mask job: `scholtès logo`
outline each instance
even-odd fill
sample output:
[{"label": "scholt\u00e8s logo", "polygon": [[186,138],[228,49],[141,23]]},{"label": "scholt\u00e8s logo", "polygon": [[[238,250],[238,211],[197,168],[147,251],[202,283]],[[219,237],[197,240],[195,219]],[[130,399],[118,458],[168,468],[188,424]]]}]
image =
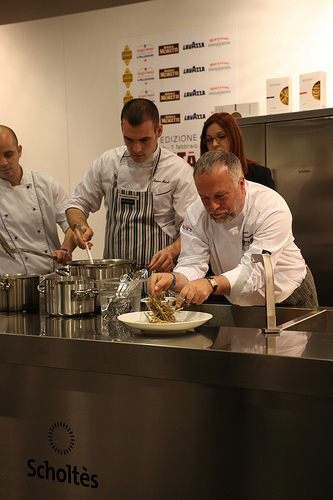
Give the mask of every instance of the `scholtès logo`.
[{"label": "scholt\u00e8s logo", "polygon": [[74,434],[71,428],[66,424],[62,422],[56,422],[50,427],[48,435],[49,442],[52,449],[58,454],[65,455],[71,452],[74,446],[75,440]]},{"label": "scholt\u00e8s logo", "polygon": [[[95,489],[99,486],[97,474],[90,474],[88,470],[85,466],[79,466],[67,463],[59,467],[52,465],[49,460],[38,461],[34,458],[27,459],[28,477],[51,481],[56,481],[60,483],[72,484],[72,485]],[[48,441],[51,448],[57,455],[66,456],[71,453],[75,445],[75,436],[73,431],[65,422],[56,422],[50,426],[48,434]]]}]

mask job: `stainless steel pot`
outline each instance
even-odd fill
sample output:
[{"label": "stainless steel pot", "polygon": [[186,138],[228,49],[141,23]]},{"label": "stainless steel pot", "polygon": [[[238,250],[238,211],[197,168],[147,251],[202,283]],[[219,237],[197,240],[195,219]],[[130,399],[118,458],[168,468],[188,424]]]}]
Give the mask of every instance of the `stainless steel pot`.
[{"label": "stainless steel pot", "polygon": [[39,308],[39,298],[38,287],[40,278],[39,275],[29,274],[4,274],[0,276],[0,311],[14,312],[17,311],[29,311]]},{"label": "stainless steel pot", "polygon": [[88,314],[96,312],[96,301],[97,291],[92,289],[92,284],[90,279],[86,277],[66,276],[53,275],[52,277],[45,277],[42,287],[40,287],[40,291],[44,291],[45,295],[45,309],[47,313],[53,315],[66,316]]},{"label": "stainless steel pot", "polygon": [[100,306],[100,298],[98,292],[98,284],[101,280],[117,278],[122,275],[135,270],[136,262],[131,260],[119,259],[96,259],[93,264],[88,260],[69,261],[68,268],[69,274],[72,276],[79,276],[88,277],[94,280],[96,290],[98,295],[96,300],[98,309]]},{"label": "stainless steel pot", "polygon": [[71,261],[68,265],[69,267],[69,274],[72,276],[86,276],[96,280],[109,279],[118,277],[135,269],[136,262],[131,260],[115,259],[96,259],[93,264],[88,260]]}]

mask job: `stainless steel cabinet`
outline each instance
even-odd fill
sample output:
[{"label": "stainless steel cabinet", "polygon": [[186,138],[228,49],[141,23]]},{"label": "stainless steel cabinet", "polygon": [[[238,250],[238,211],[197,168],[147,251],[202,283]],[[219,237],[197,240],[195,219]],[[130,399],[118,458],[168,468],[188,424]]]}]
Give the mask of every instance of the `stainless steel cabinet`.
[{"label": "stainless steel cabinet", "polygon": [[333,231],[332,227],[333,203],[333,109],[322,110],[267,116],[238,120],[244,139],[246,156],[267,166],[271,169],[275,182],[276,189],[286,200],[293,214],[293,224],[295,240],[314,275],[317,287],[320,306],[333,306]]}]

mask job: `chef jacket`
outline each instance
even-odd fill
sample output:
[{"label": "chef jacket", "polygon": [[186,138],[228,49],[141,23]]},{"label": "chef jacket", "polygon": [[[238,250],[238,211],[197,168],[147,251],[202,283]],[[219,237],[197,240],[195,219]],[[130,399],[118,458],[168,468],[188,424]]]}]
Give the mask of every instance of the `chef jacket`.
[{"label": "chef jacket", "polygon": [[[68,197],[63,188],[49,174],[24,169],[20,185],[12,186],[10,182],[0,179],[0,231],[11,248],[21,248],[35,250],[50,255],[60,248],[60,243],[57,230],[57,223],[65,233],[69,226],[66,218],[65,207]],[[25,253],[15,253],[15,259],[11,258],[0,246],[0,274],[16,274],[20,273],[37,274],[44,274],[52,272],[59,266],[52,259]]]},{"label": "chef jacket", "polygon": [[[117,188],[132,191],[146,191],[150,182],[154,163],[159,152],[159,147],[145,163],[136,163],[129,154],[125,145],[105,152],[102,156],[95,160],[86,173],[83,179],[75,189],[73,195],[67,204],[67,208],[78,208],[88,217],[90,212],[96,212],[100,208],[103,196],[108,219],[108,213],[110,209],[110,197],[114,175],[117,174]],[[152,185],[154,217],[156,222],[164,232],[174,239],[178,238],[180,227],[184,218],[186,208],[199,197],[193,179],[193,168],[180,157],[162,147],[161,153],[153,179]],[[121,159],[121,168],[119,168]]]},{"label": "chef jacket", "polygon": [[242,212],[232,221],[225,223],[217,223],[209,217],[208,213],[200,200],[192,204],[187,210],[181,230],[181,252],[174,271],[181,273],[190,281],[204,277],[208,269],[209,260],[214,274],[226,276],[230,284],[230,295],[226,297],[231,303],[243,306],[265,305],[265,277],[263,265],[259,263],[252,263],[251,254],[261,254],[263,250],[270,251],[274,276],[275,302],[279,303],[286,299],[302,282],[306,273],[306,265],[300,251],[294,242],[292,231],[292,215],[286,202],[278,193],[267,187],[250,181],[245,181],[246,196]]}]

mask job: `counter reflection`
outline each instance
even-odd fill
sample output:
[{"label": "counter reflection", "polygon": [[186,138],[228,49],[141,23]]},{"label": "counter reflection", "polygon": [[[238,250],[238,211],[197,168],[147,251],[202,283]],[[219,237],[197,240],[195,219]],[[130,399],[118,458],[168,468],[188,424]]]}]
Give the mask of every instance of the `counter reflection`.
[{"label": "counter reflection", "polygon": [[[232,328],[228,327],[220,327],[218,335],[214,344],[214,349],[248,353],[263,354],[267,354],[267,346],[266,339],[261,330],[255,329]],[[284,356],[300,357],[304,351],[311,335],[309,332],[297,331],[287,331],[281,330],[279,336],[276,337],[275,348],[273,354]]]}]

